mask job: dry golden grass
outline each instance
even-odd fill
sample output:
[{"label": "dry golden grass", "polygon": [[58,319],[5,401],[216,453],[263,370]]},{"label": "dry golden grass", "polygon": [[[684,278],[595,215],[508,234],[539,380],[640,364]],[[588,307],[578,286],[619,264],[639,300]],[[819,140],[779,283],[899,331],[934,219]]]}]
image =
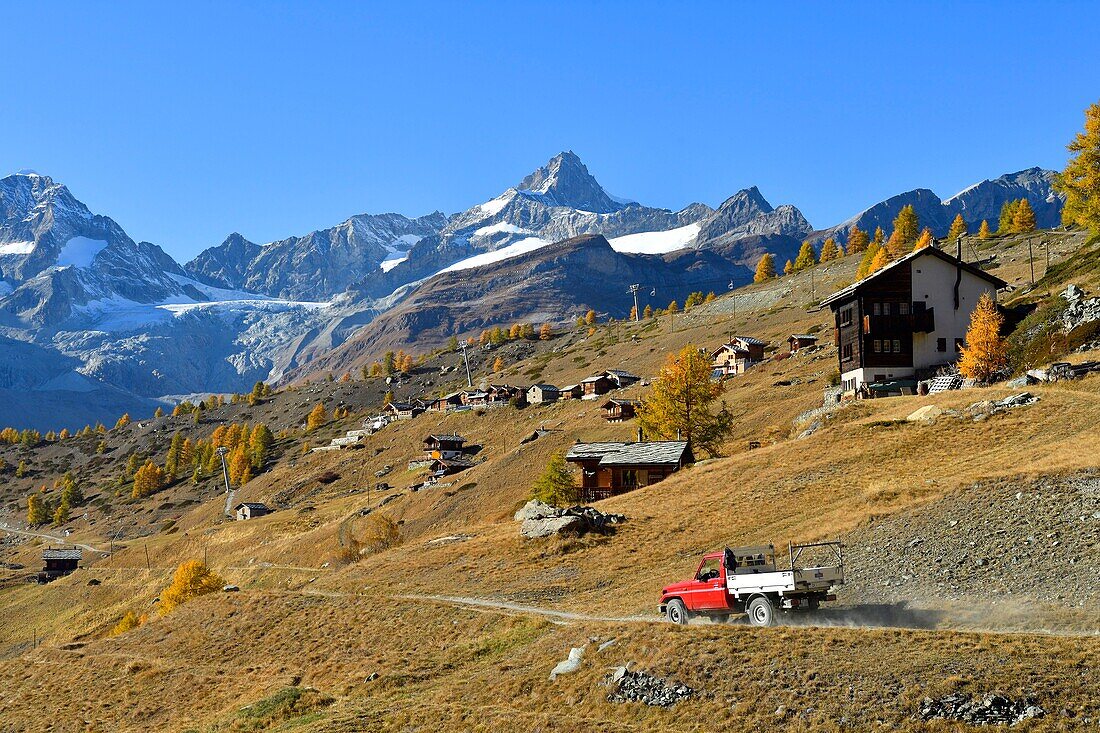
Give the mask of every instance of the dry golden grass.
[{"label": "dry golden grass", "polygon": [[[249,523],[225,520],[220,496],[180,510],[173,531],[127,542],[124,549],[46,587],[0,584],[0,730],[217,730],[232,727],[241,708],[292,686],[315,687],[337,702],[286,724],[297,730],[758,730],[764,727],[799,730],[884,727],[938,730],[910,720],[920,696],[948,691],[1037,693],[1046,709],[1096,717],[1098,638],[975,634],[938,631],[791,628],[777,630],[572,622],[399,599],[402,595],[448,595],[496,598],[601,616],[653,615],[660,586],[690,574],[699,553],[726,545],[835,537],[879,516],[914,509],[983,479],[1077,470],[1092,466],[1100,445],[1100,377],[1032,389],[1042,401],[980,422],[942,417],[932,426],[903,421],[925,403],[955,409],[1011,393],[998,389],[866,402],[838,411],[812,436],[798,440],[794,417],[817,404],[835,366],[835,351],[767,362],[731,382],[725,396],[739,423],[723,457],[699,463],[653,487],[603,502],[601,508],[630,518],[613,537],[524,543],[511,517],[550,454],[575,440],[631,439],[634,425],[607,425],[593,401],[422,418],[389,426],[359,450],[298,456],[296,451],[246,486],[238,498],[291,506]],[[557,350],[512,367],[505,381],[524,382],[535,367],[545,381],[566,384],[601,368],[623,368],[651,377],[669,352],[689,343],[713,347],[733,330],[780,342],[790,333],[828,328],[828,314],[808,309],[810,299],[851,280],[855,257],[816,270],[812,294],[809,273],[739,291],[737,298],[768,301],[762,309],[722,306],[659,322],[560,339]],[[107,634],[127,610],[146,612],[180,561],[202,558],[243,592],[196,598],[172,614],[112,639]],[[702,689],[705,695],[672,711],[607,703],[600,682],[609,667],[628,661]],[[454,430],[483,446],[480,464],[442,486],[414,493],[403,490],[420,476],[405,469],[426,433]],[[338,563],[342,536],[362,529],[361,513],[397,491],[383,511],[401,524],[402,544],[349,564]],[[598,656],[592,643],[582,672],[552,684],[545,679],[552,665],[593,636],[618,642]],[[7,556],[34,567],[39,549],[28,542]],[[1019,268],[1018,243],[1001,243],[1006,267]],[[552,431],[527,446],[518,441],[540,426]],[[462,533],[466,541],[428,545],[430,539]],[[1027,730],[1070,728],[1050,718]],[[383,494],[370,489],[380,479],[397,488]],[[789,719],[773,715],[781,704],[794,711]],[[354,426],[350,421],[326,427],[326,434]],[[28,648],[32,635],[46,640],[38,650]],[[316,480],[328,471],[340,477],[328,484]],[[395,470],[379,479],[373,473],[388,464]],[[107,544],[92,532],[80,539]]]}]

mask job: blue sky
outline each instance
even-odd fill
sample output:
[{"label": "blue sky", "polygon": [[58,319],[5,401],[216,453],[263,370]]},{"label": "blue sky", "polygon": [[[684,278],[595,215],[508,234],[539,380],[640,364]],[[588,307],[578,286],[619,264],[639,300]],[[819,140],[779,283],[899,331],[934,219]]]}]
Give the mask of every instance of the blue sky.
[{"label": "blue sky", "polygon": [[946,197],[975,181],[1034,165],[1061,168],[1066,144],[1083,123],[1083,109],[1100,98],[1100,3],[847,3],[835,10],[832,3],[446,3],[82,3],[50,2],[0,5],[0,38],[5,70],[0,88],[0,175],[30,167],[63,182],[95,211],[113,217],[136,239],[152,240],[183,261],[235,230],[259,243],[332,225],[358,212],[456,212],[495,195],[562,149],[574,149],[609,192],[674,209],[696,200],[715,205],[739,189],[756,184],[773,204],[795,203],[816,227],[828,226],[889,195],[923,185]]}]

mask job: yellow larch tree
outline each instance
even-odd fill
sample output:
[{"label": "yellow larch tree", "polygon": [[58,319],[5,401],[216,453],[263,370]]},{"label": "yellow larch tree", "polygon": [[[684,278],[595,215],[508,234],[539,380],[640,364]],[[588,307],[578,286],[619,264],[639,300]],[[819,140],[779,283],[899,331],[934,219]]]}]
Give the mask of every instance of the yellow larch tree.
[{"label": "yellow larch tree", "polygon": [[959,371],[964,377],[982,382],[989,382],[997,379],[1008,365],[1008,352],[1007,341],[1000,335],[1004,320],[991,296],[986,292],[980,298],[971,316],[970,324],[966,336],[966,343],[961,348]]}]

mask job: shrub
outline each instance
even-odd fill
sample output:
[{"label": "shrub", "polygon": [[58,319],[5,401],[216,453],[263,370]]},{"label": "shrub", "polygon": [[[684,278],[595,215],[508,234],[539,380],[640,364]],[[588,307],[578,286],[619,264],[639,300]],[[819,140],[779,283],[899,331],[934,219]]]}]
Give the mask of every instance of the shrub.
[{"label": "shrub", "polygon": [[393,520],[383,514],[373,514],[368,517],[361,542],[361,552],[376,553],[395,546],[401,543],[400,527]]},{"label": "shrub", "polygon": [[141,621],[138,616],[134,611],[127,611],[115,626],[111,629],[110,636],[118,636],[141,625]]},{"label": "shrub", "polygon": [[205,564],[197,560],[184,561],[177,569],[172,584],[160,594],[160,611],[162,615],[169,613],[179,606],[194,598],[220,590],[225,584],[225,580],[207,568]]}]

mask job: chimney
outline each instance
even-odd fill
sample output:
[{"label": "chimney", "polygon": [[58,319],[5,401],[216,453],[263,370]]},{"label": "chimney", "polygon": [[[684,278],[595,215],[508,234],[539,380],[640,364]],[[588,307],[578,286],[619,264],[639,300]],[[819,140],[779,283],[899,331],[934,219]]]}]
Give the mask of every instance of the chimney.
[{"label": "chimney", "polygon": [[962,240],[961,236],[956,239],[956,258],[960,260],[962,259]]},{"label": "chimney", "polygon": [[638,427],[637,432],[637,442],[642,442],[643,440],[643,432],[641,427]]}]

